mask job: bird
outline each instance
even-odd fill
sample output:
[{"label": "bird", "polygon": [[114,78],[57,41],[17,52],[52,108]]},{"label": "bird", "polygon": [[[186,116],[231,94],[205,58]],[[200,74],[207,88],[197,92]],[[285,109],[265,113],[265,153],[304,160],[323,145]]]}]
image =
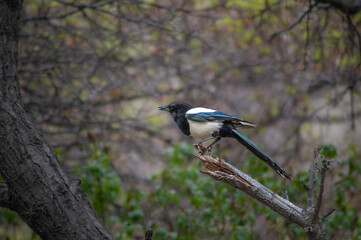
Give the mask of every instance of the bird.
[{"label": "bird", "polygon": [[248,138],[239,131],[240,128],[253,128],[257,125],[253,123],[223,112],[209,108],[203,107],[194,107],[187,103],[182,101],[174,101],[167,105],[159,106],[158,110],[169,112],[179,129],[186,135],[200,140],[199,145],[205,142],[213,139],[214,141],[206,147],[209,150],[218,142],[223,138],[234,138],[256,156],[262,160],[280,175],[284,179],[292,180],[291,176],[270,157]]}]

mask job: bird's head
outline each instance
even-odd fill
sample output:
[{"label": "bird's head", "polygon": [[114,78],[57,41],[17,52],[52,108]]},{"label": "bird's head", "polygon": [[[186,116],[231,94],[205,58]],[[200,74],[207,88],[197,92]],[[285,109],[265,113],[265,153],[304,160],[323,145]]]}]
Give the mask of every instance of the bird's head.
[{"label": "bird's head", "polygon": [[167,105],[159,106],[158,109],[162,111],[167,111],[171,114],[174,119],[178,117],[181,114],[185,114],[185,112],[192,108],[190,104],[180,101],[175,101]]}]

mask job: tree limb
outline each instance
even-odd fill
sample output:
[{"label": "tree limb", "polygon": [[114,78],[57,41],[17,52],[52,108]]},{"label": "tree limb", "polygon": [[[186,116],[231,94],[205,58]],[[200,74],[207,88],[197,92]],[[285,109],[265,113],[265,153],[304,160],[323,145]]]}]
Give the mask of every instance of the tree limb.
[{"label": "tree limb", "polygon": [[63,170],[55,154],[34,123],[31,116],[24,107],[20,92],[17,69],[18,65],[18,41],[23,0],[9,1],[0,1],[0,147],[0,174],[6,183],[0,183],[0,205],[8,207],[15,212],[43,239],[114,239],[97,217],[80,185],[80,181],[72,178]]},{"label": "tree limb", "polygon": [[326,175],[327,169],[328,171],[327,160],[322,156],[323,159],[322,160],[321,177],[318,190],[318,194],[317,197],[314,211],[313,215],[313,219],[316,219],[319,215],[320,210],[322,201],[323,194],[324,188],[324,183]]},{"label": "tree limb", "polygon": [[225,161],[221,159],[213,157],[207,154],[202,154],[197,156],[202,162],[203,166],[200,170],[201,173],[208,175],[214,179],[225,183],[244,192],[273,210],[288,220],[301,226],[306,232],[308,239],[322,240],[326,239],[325,233],[323,231],[319,213],[321,206],[324,182],[329,163],[324,159],[324,164],[322,168],[321,177],[316,206],[313,206],[313,192],[315,180],[315,174],[317,166],[317,161],[320,155],[320,148],[315,149],[315,155],[310,172],[310,177],[307,205],[305,208],[299,207],[288,200],[280,196],[264,186],[257,181]]},{"label": "tree limb", "polygon": [[353,15],[357,13],[361,10],[361,1],[359,0],[316,0],[316,2],[326,4],[328,4],[333,7],[347,14]]},{"label": "tree limb", "polygon": [[254,179],[242,172],[238,169],[223,160],[213,157],[209,155],[201,155],[197,157],[202,161],[204,167],[199,171],[210,176],[214,179],[218,181],[224,182],[230,185],[235,188],[239,189],[243,191],[252,197],[256,199],[267,206],[287,219],[303,227],[305,226],[304,219],[305,215],[302,209],[289,201],[283,198],[269,189],[264,186]]},{"label": "tree limb", "polygon": [[316,180],[315,177],[316,170],[317,166],[317,162],[320,156],[321,147],[314,150],[314,159],[311,166],[309,173],[309,183],[307,189],[308,192],[307,197],[307,208],[311,208],[313,206],[314,196],[314,185]]}]

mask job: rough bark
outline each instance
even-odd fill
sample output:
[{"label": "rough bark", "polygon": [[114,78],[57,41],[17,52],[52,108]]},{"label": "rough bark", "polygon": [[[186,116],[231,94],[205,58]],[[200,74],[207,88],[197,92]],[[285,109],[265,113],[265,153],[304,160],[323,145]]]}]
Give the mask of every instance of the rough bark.
[{"label": "rough bark", "polygon": [[21,10],[23,1],[19,0],[0,0],[0,136],[0,173],[5,182],[0,184],[0,206],[8,208],[18,213],[21,218],[43,239],[113,239],[98,219],[80,186],[80,181],[69,177],[62,169],[54,153],[34,124],[30,116],[26,111],[23,106],[19,89],[17,70],[18,54],[18,40]]}]

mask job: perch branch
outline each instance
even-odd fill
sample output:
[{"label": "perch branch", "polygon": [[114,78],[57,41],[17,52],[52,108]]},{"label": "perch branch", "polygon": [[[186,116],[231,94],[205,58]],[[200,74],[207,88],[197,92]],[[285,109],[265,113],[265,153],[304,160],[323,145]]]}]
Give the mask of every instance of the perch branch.
[{"label": "perch branch", "polygon": [[221,159],[210,156],[208,152],[200,151],[200,155],[196,156],[202,161],[203,166],[200,170],[201,173],[208,175],[214,179],[225,183],[244,192],[253,198],[262,203],[288,220],[301,226],[305,231],[308,239],[322,240],[326,239],[325,233],[323,231],[321,222],[329,215],[333,212],[332,211],[328,213],[320,219],[319,214],[321,206],[325,177],[331,163],[331,162],[323,158],[321,171],[321,177],[315,207],[314,204],[314,191],[316,179],[315,180],[316,171],[318,168],[317,163],[320,156],[321,148],[316,148],[314,152],[314,157],[310,171],[310,177],[308,186],[304,185],[308,190],[307,199],[307,206],[303,209],[290,202],[287,198],[283,198],[261,184],[257,181],[225,161]]},{"label": "perch branch", "polygon": [[269,189],[265,187],[257,181],[231,165],[221,159],[215,158],[209,155],[199,155],[198,158],[202,161],[203,165],[200,171],[204,174],[211,176],[215,180],[227,183],[233,187],[241,190],[251,196],[267,206],[287,219],[303,227],[306,227],[305,214],[302,209],[284,198],[273,192]]}]

